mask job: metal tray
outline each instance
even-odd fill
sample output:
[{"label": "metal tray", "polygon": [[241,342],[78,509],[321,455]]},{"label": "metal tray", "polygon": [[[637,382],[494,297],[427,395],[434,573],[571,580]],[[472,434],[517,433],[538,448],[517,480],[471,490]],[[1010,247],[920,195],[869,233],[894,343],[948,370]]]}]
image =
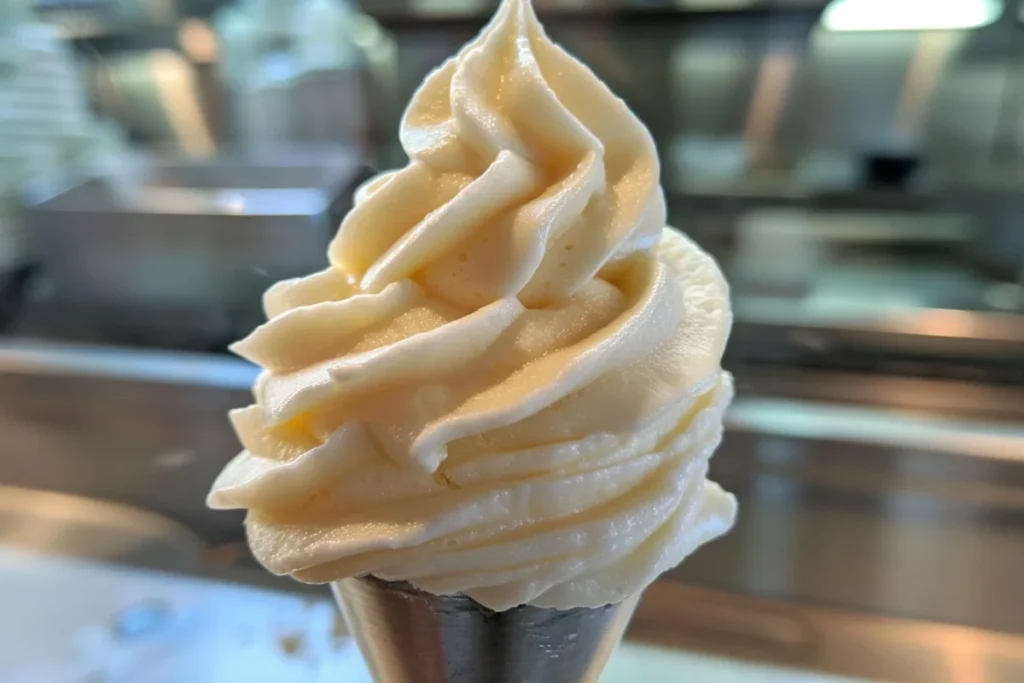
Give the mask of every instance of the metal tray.
[{"label": "metal tray", "polygon": [[344,149],[333,153],[305,154],[287,152],[269,158],[152,164],[137,179],[123,178],[120,184],[94,178],[48,196],[36,196],[28,211],[42,268],[42,285],[25,313],[34,333],[51,337],[189,348],[214,348],[260,321],[260,295],[272,282],[326,267],[326,245],[350,202],[350,188],[360,169],[358,155]]}]

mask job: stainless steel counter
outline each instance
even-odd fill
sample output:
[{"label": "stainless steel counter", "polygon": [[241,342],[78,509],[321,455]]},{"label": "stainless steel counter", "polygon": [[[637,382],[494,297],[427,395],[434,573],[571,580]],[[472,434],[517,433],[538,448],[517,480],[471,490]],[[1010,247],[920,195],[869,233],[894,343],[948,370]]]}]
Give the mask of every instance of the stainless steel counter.
[{"label": "stainless steel counter", "polygon": [[[741,498],[741,515],[734,533],[696,554],[668,578],[712,595],[711,608],[694,597],[667,597],[664,604],[677,604],[676,621],[654,614],[657,639],[692,638],[693,621],[707,609],[723,623],[695,635],[699,648],[709,637],[732,655],[760,657],[852,675],[929,683],[958,680],[952,663],[936,678],[932,656],[967,657],[964,643],[1024,633],[1024,594],[1019,587],[1024,557],[1024,396],[1020,387],[979,385],[961,381],[876,377],[807,371],[744,374],[739,381],[739,398],[728,417],[728,437],[714,462],[712,475]],[[241,557],[241,515],[209,512],[202,503],[209,483],[238,448],[223,413],[246,403],[255,368],[231,357],[8,341],[0,343],[0,453],[0,481],[17,486],[51,489],[131,504],[172,518],[198,535],[210,556]],[[732,633],[734,625],[756,623],[760,609],[783,610],[782,632],[812,622],[813,656],[802,648],[760,651],[759,637]],[[1009,681],[1005,646],[1000,648],[984,681]],[[917,650],[908,660],[892,653],[893,641]],[[888,662],[870,660],[889,637]]]},{"label": "stainless steel counter", "polygon": [[246,404],[257,369],[239,361],[219,356],[24,342],[0,342],[0,454],[0,480],[8,485],[48,489],[125,503],[164,514],[201,534],[209,544],[239,539],[241,514],[212,514],[203,503],[209,485],[239,446],[224,417],[226,411]]},{"label": "stainless steel counter", "polygon": [[[1024,638],[1017,635],[930,622],[901,619],[877,613],[844,610],[801,603],[772,601],[660,581],[649,588],[633,621],[630,638],[680,649],[705,651],[733,658],[816,672],[826,672],[863,680],[910,683],[1015,683],[1024,677]],[[745,680],[775,680],[752,671]],[[796,681],[799,675],[781,676],[779,681]]]},{"label": "stainless steel counter", "polygon": [[[712,474],[741,496],[743,513],[736,531],[726,541],[712,545],[680,569],[680,577],[706,585],[789,599],[813,600],[936,620],[1024,633],[1024,595],[1007,594],[1024,559],[1024,430],[1019,420],[1024,400],[1021,388],[980,386],[951,380],[916,380],[807,372],[801,375],[751,374],[739,378],[740,396],[728,419],[729,432]],[[52,489],[123,502],[156,511],[185,524],[211,545],[240,540],[239,515],[209,512],[202,503],[209,483],[238,448],[223,413],[246,403],[255,367],[228,357],[8,341],[0,344],[0,450],[11,455],[0,462],[0,480],[11,485]]]}]

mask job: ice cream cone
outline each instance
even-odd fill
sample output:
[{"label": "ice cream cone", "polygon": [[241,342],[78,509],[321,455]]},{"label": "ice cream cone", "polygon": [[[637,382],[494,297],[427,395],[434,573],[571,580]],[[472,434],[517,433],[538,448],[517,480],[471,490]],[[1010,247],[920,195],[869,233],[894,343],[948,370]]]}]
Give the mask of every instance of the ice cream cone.
[{"label": "ice cream cone", "polygon": [[403,583],[390,583],[371,578],[356,578],[331,584],[351,631],[356,638],[377,683],[590,683],[598,680],[613,650],[618,644],[638,602],[637,598],[601,608],[580,608],[563,611],[524,606],[497,613],[464,596],[435,596]]}]

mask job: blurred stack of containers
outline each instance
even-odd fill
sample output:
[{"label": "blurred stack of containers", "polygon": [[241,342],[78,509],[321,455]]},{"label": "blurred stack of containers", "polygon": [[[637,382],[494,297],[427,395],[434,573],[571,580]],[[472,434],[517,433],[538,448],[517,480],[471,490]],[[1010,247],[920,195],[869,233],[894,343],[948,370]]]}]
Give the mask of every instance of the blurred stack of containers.
[{"label": "blurred stack of containers", "polygon": [[55,178],[63,163],[80,145],[75,142],[88,138],[89,115],[81,78],[68,47],[48,26],[33,22],[25,5],[16,0],[4,8],[3,28],[0,34],[0,173],[0,273],[16,269],[29,258],[28,239],[20,215],[21,202],[26,182],[33,177]]},{"label": "blurred stack of containers", "polygon": [[221,62],[230,102],[233,137],[247,148],[294,143],[334,143],[370,147],[380,135],[371,112],[382,103],[374,99],[385,97],[394,58],[394,46],[372,19],[353,8],[347,0],[242,0],[220,12],[215,20],[221,46]]},{"label": "blurred stack of containers", "polygon": [[0,9],[0,327],[3,323],[11,288],[33,260],[34,250],[22,209],[28,188],[44,194],[56,192],[80,173],[112,171],[125,145],[116,126],[95,120],[89,109],[83,76],[66,41],[50,26],[34,21],[27,0],[4,0]]}]

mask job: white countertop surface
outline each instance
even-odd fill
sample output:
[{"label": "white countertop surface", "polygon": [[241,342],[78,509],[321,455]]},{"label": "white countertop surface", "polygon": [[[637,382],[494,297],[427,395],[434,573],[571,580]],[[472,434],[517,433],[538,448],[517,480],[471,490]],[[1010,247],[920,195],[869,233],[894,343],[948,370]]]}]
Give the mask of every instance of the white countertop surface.
[{"label": "white countertop surface", "polygon": [[[346,636],[334,605],[326,601],[225,583],[0,549],[0,649],[0,682],[13,683],[223,683],[234,680],[249,683],[372,683],[354,643]],[[675,683],[681,680],[709,683],[837,683],[847,679],[763,667],[752,664],[625,643],[611,661],[602,683]]]}]

